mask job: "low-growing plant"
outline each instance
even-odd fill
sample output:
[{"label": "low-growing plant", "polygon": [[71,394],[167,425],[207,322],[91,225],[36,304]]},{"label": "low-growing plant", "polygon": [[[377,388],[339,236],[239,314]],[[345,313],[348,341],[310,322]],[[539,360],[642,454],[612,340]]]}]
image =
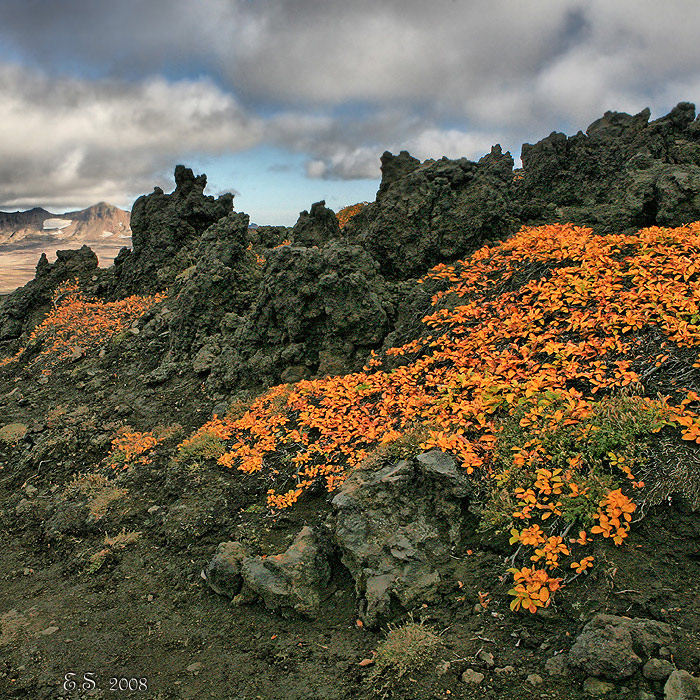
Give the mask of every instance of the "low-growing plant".
[{"label": "low-growing plant", "polygon": [[[512,608],[533,611],[550,604],[552,593],[590,568],[594,560],[581,549],[595,536],[620,544],[627,536],[645,484],[638,474],[645,471],[653,478],[654,441],[670,435],[694,446],[700,443],[699,382],[700,315],[695,258],[700,247],[700,222],[672,229],[648,227],[635,234],[597,236],[589,229],[566,224],[525,227],[506,241],[478,249],[468,260],[434,267],[422,281],[438,287],[431,300],[436,309],[423,318],[426,334],[398,348],[387,349],[384,360],[374,352],[361,372],[276,386],[254,400],[243,414],[207,423],[227,445],[217,463],[268,479],[267,506],[274,511],[293,506],[303,494],[321,487],[333,492],[372,452],[376,460],[393,444],[418,425],[430,426],[418,450],[438,449],[454,456],[482,496],[484,525],[510,531],[513,556]],[[647,398],[647,385],[663,374],[672,355],[674,380],[665,381],[672,395]],[[685,472],[668,463],[669,484]],[[689,492],[700,491],[700,476],[695,481]]]},{"label": "low-growing plant", "polygon": [[378,445],[357,468],[368,469],[374,468],[382,464],[386,464],[412,458],[423,452],[421,445],[430,435],[430,426],[421,424],[411,428],[407,428],[405,432],[399,435],[390,442],[384,442]]},{"label": "low-growing plant", "polygon": [[441,644],[440,636],[429,627],[421,623],[416,623],[412,619],[401,625],[389,625],[385,639],[378,645],[374,660],[374,665],[367,680],[374,686],[374,692],[384,698],[391,694],[393,688],[405,675],[413,673],[424,667],[433,660]]},{"label": "low-growing plant", "polygon": [[104,546],[100,551],[95,553],[90,557],[89,562],[84,572],[89,575],[96,573],[102,567],[109,556],[115,552],[120,551],[133,544],[139,539],[141,533],[134,531],[127,531],[124,527],[118,534],[112,537],[105,533]]},{"label": "low-growing plant", "polygon": [[105,516],[112,503],[124,497],[128,493],[127,489],[117,487],[106,477],[98,473],[80,473],[67,486],[68,494],[79,494],[86,498],[89,512],[97,520]]},{"label": "low-growing plant", "polygon": [[224,441],[219,437],[211,432],[203,432],[193,436],[180,443],[175,454],[172,459],[173,464],[194,469],[198,469],[205,463],[209,461],[214,462],[220,458],[226,451],[226,446]]},{"label": "low-growing plant", "polygon": [[87,296],[80,288],[78,280],[74,279],[59,284],[53,293],[51,301],[52,308],[41,323],[32,331],[26,345],[13,356],[0,360],[0,367],[21,360],[25,353],[33,355],[28,366],[44,365],[46,370],[65,360],[79,357],[100,347],[107,341],[128,330],[132,324],[154,305],[166,299],[165,293],[149,296],[132,296],[119,301],[107,302]]},{"label": "low-growing plant", "polygon": [[117,436],[112,441],[112,448],[106,459],[106,465],[116,470],[125,470],[137,465],[146,465],[152,462],[151,452],[164,438],[155,436],[151,431],[144,432],[132,431],[129,425],[119,429]]}]

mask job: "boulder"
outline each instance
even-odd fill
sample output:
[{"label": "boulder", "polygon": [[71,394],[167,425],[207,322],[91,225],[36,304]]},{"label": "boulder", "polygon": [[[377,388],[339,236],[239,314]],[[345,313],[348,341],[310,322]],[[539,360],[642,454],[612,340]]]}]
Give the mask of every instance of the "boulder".
[{"label": "boulder", "polygon": [[667,679],[675,669],[674,664],[667,660],[654,658],[649,660],[644,666],[642,670],[643,676],[649,680],[658,681],[662,681]]},{"label": "boulder", "polygon": [[331,547],[326,534],[320,529],[307,526],[302,529],[290,547],[283,554],[263,557],[249,557],[242,560],[240,571],[244,585],[241,591],[241,600],[249,601],[252,593],[261,598],[267,608],[279,612],[284,615],[295,613],[308,617],[316,617],[322,600],[330,593],[329,586],[331,579]]},{"label": "boulder", "polygon": [[405,608],[433,597],[440,581],[439,566],[447,560],[451,549],[463,539],[464,514],[471,489],[466,472],[459,467],[453,457],[436,450],[378,468],[355,470],[348,478],[332,501],[334,509],[334,538],[341,554],[341,559],[352,575],[360,601],[360,616],[365,626],[374,627],[392,615],[392,604],[396,603]]},{"label": "boulder", "polygon": [[653,655],[662,647],[671,643],[673,637],[670,625],[652,620],[636,618],[632,619],[605,614],[597,614],[583,629],[568,654],[568,663],[571,668],[582,671],[590,676],[606,678],[610,680],[621,680],[632,675]]},{"label": "boulder", "polygon": [[664,700],[700,700],[700,679],[683,670],[675,670],[670,675],[664,687]]},{"label": "boulder", "polygon": [[213,558],[201,573],[202,577],[214,592],[232,599],[239,593],[243,584],[243,579],[241,573],[241,562],[248,557],[248,553],[243,545],[236,541],[220,542]]}]

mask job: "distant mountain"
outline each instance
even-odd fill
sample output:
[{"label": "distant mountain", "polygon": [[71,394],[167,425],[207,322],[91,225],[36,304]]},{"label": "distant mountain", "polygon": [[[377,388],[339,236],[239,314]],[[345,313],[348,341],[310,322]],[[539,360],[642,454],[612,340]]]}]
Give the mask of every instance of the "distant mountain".
[{"label": "distant mountain", "polygon": [[42,208],[36,208],[22,212],[0,212],[0,246],[7,244],[15,245],[21,242],[32,243],[45,242],[52,246],[56,240],[69,243],[69,247],[102,243],[106,240],[111,239],[123,241],[122,245],[129,245],[131,235],[130,224],[130,213],[105,202],[101,202],[85,209],[58,214],[54,214]]},{"label": "distant mountain", "polygon": [[131,247],[130,213],[105,202],[101,202],[85,209],[57,214],[42,208],[34,208],[28,211],[0,212],[0,293],[11,291],[33,278],[37,261],[43,252],[50,261],[55,260],[57,249],[77,249],[86,244],[95,251],[102,267],[109,266],[122,247]]}]

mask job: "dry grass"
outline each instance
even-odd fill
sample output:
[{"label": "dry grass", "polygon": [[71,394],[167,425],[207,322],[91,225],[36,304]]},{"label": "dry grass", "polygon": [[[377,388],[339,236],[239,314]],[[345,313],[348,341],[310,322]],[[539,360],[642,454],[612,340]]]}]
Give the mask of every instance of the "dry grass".
[{"label": "dry grass", "polygon": [[400,626],[389,625],[386,637],[377,647],[373,670],[368,679],[373,685],[377,680],[380,684],[373,688],[375,692],[385,698],[391,694],[393,686],[405,675],[416,672],[433,660],[441,643],[439,635],[428,627],[412,620]]},{"label": "dry grass", "polygon": [[127,489],[115,487],[104,475],[96,473],[84,473],[75,477],[68,485],[68,492],[82,495],[87,498],[89,512],[96,520],[104,517],[113,502],[122,498],[127,494]]}]

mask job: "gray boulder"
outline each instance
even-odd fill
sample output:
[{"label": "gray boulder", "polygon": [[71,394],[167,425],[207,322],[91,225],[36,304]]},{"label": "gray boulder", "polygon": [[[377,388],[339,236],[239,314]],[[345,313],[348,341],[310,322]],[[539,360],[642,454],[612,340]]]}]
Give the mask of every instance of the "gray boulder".
[{"label": "gray boulder", "polygon": [[331,576],[331,549],[329,541],[322,531],[308,526],[302,529],[290,547],[282,554],[264,557],[249,557],[242,560],[240,570],[244,585],[240,593],[242,602],[252,599],[251,592],[261,598],[267,608],[287,615],[295,612],[307,617],[316,617],[322,600],[330,593],[329,587]]},{"label": "gray boulder", "polygon": [[239,593],[243,584],[243,579],[241,573],[241,563],[248,555],[246,548],[238,541],[229,541],[220,543],[213,558],[202,572],[202,576],[212,590],[220,595],[226,596],[232,599]]},{"label": "gray boulder", "polygon": [[367,627],[374,627],[392,614],[392,601],[406,608],[433,596],[440,581],[439,565],[447,559],[452,547],[461,541],[467,499],[471,490],[466,472],[459,467],[453,457],[436,450],[377,469],[357,470],[350,475],[333,500],[335,541],[340,550],[342,562],[352,574],[360,600],[360,616]]},{"label": "gray boulder", "polygon": [[598,614],[586,625],[568,654],[568,663],[571,668],[582,671],[590,676],[606,678],[612,680],[621,680],[632,675],[653,655],[657,653],[660,647],[668,645],[672,642],[673,637],[670,625],[652,620],[635,618],[633,619],[605,614]]},{"label": "gray boulder", "polygon": [[683,670],[675,670],[670,675],[664,687],[664,700],[700,700],[700,679]]}]

